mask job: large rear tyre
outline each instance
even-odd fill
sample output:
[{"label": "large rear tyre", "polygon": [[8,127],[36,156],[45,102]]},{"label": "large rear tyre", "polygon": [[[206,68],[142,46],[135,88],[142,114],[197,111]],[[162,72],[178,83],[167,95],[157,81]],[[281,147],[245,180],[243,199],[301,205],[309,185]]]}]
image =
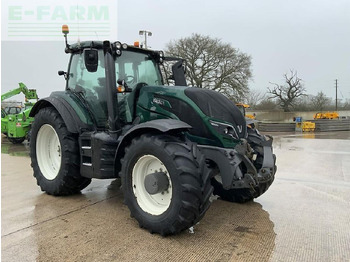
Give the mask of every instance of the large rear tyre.
[{"label": "large rear tyre", "polygon": [[77,193],[91,183],[91,179],[80,176],[80,166],[78,138],[68,131],[63,119],[55,109],[51,107],[47,107],[40,110],[36,116],[32,128],[30,143],[30,152],[34,176],[37,180],[37,184],[41,187],[41,190],[51,195],[69,195]]},{"label": "large rear tyre", "polygon": [[125,151],[125,155],[121,162],[122,166],[121,174],[122,180],[122,186],[126,205],[129,207],[131,214],[139,223],[140,227],[147,229],[152,233],[157,233],[163,235],[175,234],[192,226],[198,222],[204,215],[210,205],[209,199],[212,193],[212,187],[210,183],[210,169],[206,166],[205,159],[195,144],[181,141],[171,136],[163,135],[142,135],[141,137],[135,138]]}]

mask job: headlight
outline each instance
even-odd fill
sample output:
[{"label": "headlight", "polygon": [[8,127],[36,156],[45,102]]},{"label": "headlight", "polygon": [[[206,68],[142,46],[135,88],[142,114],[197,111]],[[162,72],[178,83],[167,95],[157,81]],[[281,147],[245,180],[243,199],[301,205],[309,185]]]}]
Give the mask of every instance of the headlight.
[{"label": "headlight", "polygon": [[228,124],[215,121],[209,120],[211,121],[209,121],[212,126],[219,134],[230,137],[235,139],[239,139],[238,135],[236,131],[233,126]]},{"label": "headlight", "polygon": [[116,42],[115,43],[117,49],[121,49],[122,45],[122,44],[118,41]]},{"label": "headlight", "polygon": [[115,51],[116,55],[119,56],[122,54],[121,47],[122,49],[122,44],[118,41],[114,43]]}]

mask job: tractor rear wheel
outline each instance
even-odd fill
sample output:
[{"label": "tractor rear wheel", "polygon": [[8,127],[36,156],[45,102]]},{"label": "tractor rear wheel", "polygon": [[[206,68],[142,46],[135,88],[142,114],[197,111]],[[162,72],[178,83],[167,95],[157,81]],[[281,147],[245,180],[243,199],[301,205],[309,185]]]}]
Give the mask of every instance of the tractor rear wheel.
[{"label": "tractor rear wheel", "polygon": [[32,128],[30,143],[30,152],[34,176],[37,180],[37,184],[41,187],[41,190],[51,195],[70,195],[78,192],[90,184],[91,179],[80,176],[80,164],[78,138],[73,134],[69,132],[62,118],[56,110],[51,107],[40,109],[35,118]]},{"label": "tractor rear wheel", "polygon": [[121,173],[122,181],[122,186],[126,205],[129,207],[131,214],[139,223],[140,227],[147,229],[152,233],[157,233],[163,235],[175,234],[192,226],[202,218],[210,205],[209,199],[212,193],[212,187],[210,183],[210,169],[206,166],[204,157],[199,150],[196,145],[190,142],[184,142],[171,136],[165,135],[156,135],[152,136],[147,134],[132,140],[131,144],[126,148],[124,157],[121,161],[122,167]]}]

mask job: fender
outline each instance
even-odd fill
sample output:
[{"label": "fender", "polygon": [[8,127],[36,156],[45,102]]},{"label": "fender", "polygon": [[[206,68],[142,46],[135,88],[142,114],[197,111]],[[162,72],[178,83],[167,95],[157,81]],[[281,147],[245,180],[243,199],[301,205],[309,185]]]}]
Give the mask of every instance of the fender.
[{"label": "fender", "polygon": [[28,116],[33,117],[43,108],[48,107],[54,107],[59,113],[62,117],[66,125],[69,132],[74,133],[80,133],[81,129],[93,130],[93,122],[87,111],[77,100],[72,97],[73,95],[67,91],[55,92],[51,93],[50,97],[43,98],[36,102]]},{"label": "fender", "polygon": [[125,147],[130,143],[133,138],[146,133],[153,131],[160,133],[166,133],[172,131],[186,131],[193,127],[182,121],[173,119],[158,119],[139,124],[133,127],[126,132],[124,136],[121,137],[115,156],[115,169],[117,175],[121,167],[120,160],[123,156]]}]

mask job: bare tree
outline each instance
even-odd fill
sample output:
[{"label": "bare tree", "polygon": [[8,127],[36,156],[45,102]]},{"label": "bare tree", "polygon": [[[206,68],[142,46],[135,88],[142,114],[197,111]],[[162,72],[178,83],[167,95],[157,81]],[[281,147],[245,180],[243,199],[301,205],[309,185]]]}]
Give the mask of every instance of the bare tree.
[{"label": "bare tree", "polygon": [[350,99],[348,98],[347,98],[344,103],[343,106],[343,110],[350,110]]},{"label": "bare tree", "polygon": [[330,104],[331,100],[330,98],[326,97],[326,95],[322,92],[317,92],[319,93],[315,96],[311,98],[311,102],[314,110],[322,111]]},{"label": "bare tree", "polygon": [[190,37],[182,38],[178,40],[168,43],[165,51],[167,55],[180,57],[186,60],[186,75],[189,86],[193,86],[215,90],[220,92],[226,95],[230,98],[242,99],[248,90],[248,81],[251,77],[251,57],[228,44],[222,43],[220,39],[208,37],[198,34],[194,34]]},{"label": "bare tree", "polygon": [[268,87],[268,92],[272,95],[271,98],[276,98],[279,104],[285,112],[290,112],[297,97],[303,96],[306,90],[302,82],[304,82],[297,75],[297,71],[290,70],[290,75],[286,74],[284,74],[284,76],[286,84],[282,85],[281,85],[269,82],[274,86],[272,88]]},{"label": "bare tree", "polygon": [[264,100],[266,99],[266,92],[265,92],[262,90],[252,89],[254,90],[249,90],[245,95],[245,99],[243,100],[253,108],[257,106],[259,104]]},{"label": "bare tree", "polygon": [[296,111],[309,111],[313,108],[311,100],[312,96],[307,94],[304,95],[299,97],[295,99],[294,103],[293,104],[293,110]]},{"label": "bare tree", "polygon": [[276,102],[272,99],[262,100],[259,104],[258,103],[255,107],[256,110],[275,110],[277,107],[278,106]]}]

